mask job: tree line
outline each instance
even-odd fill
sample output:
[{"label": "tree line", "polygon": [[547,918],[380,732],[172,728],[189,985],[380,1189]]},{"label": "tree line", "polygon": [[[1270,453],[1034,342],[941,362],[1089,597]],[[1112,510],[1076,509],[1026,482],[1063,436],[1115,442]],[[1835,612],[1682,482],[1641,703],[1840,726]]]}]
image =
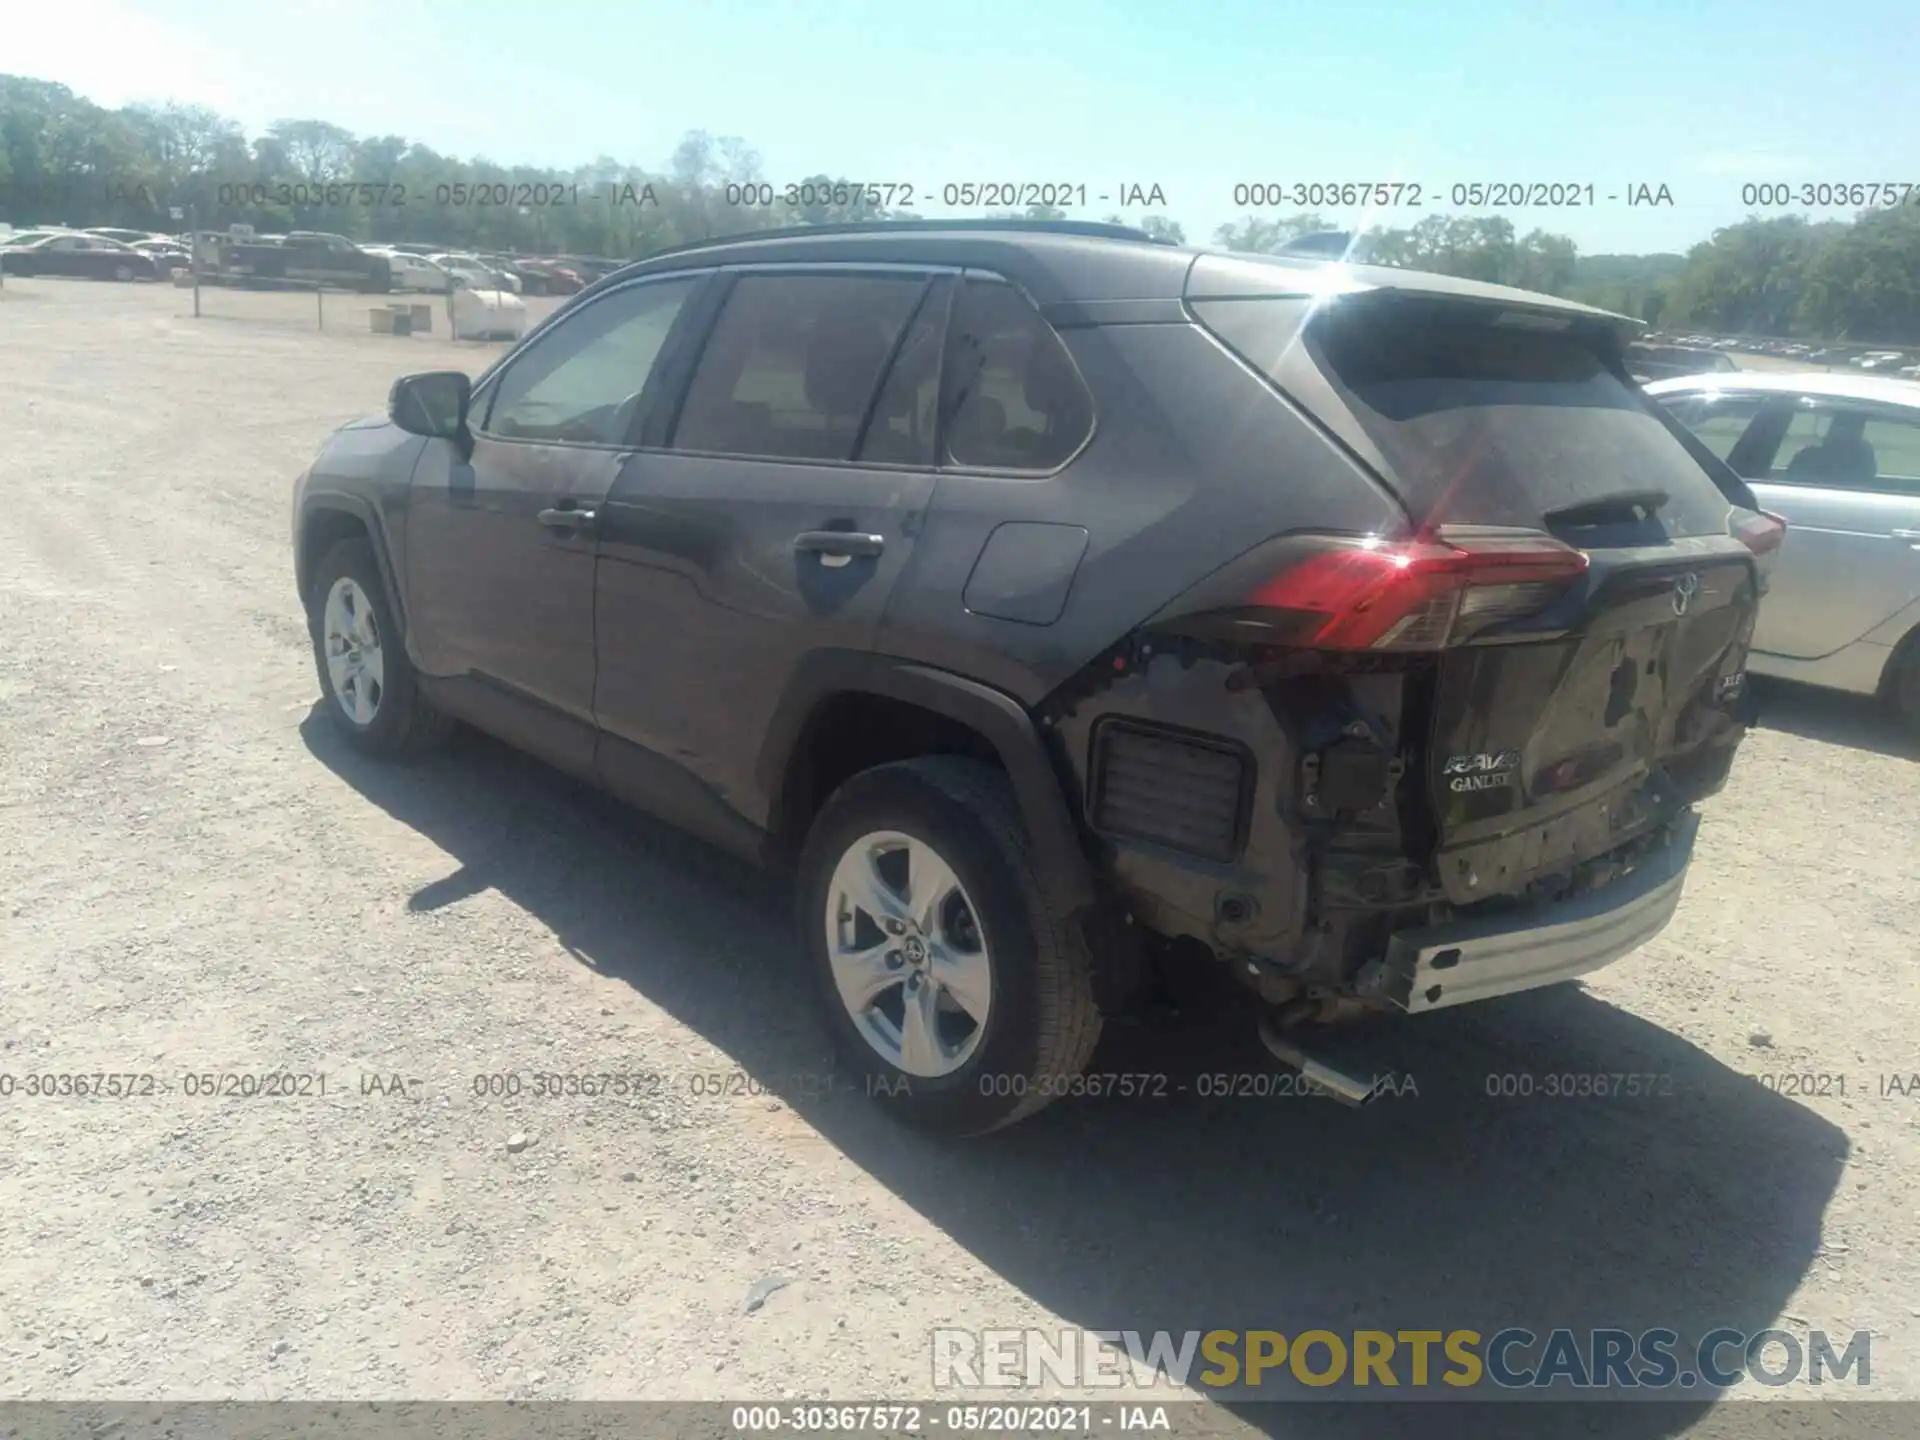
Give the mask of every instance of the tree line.
[{"label": "tree line", "polygon": [[[657,170],[603,156],[570,169],[512,166],[446,155],[399,135],[360,137],[323,120],[287,120],[250,139],[239,124],[204,107],[173,104],[103,108],[52,82],[0,74],[0,220],[13,224],[115,225],[167,232],[242,223],[263,233],[317,229],[368,242],[419,242],[466,250],[637,258],[674,245],[763,228],[917,216],[912,205],[941,202],[819,174],[794,184],[767,184],[759,155],[741,139],[690,132]],[[1920,203],[1833,221],[1756,217],[1718,230],[1684,254],[1581,255],[1571,238],[1536,228],[1521,235],[1506,218],[1430,215],[1408,228],[1374,228],[1356,238],[1355,260],[1418,268],[1560,295],[1638,317],[1655,326],[1764,337],[1920,344]],[[1250,217],[1217,229],[1214,245],[1270,253],[1302,233],[1335,227],[1316,214]],[[1155,214],[1125,221],[1177,242],[1186,238],[1179,223]],[[1057,207],[1034,206],[1016,215],[1065,219]]]}]

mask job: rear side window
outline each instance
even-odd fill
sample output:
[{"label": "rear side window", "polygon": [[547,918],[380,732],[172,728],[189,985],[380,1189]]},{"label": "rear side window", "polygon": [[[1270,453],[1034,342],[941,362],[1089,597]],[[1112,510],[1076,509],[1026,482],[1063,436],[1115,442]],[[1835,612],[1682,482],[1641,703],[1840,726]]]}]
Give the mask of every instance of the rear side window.
[{"label": "rear side window", "polygon": [[1824,488],[1920,495],[1920,425],[1914,419],[1860,407],[1803,397],[1793,415],[1773,460],[1772,478],[1782,483]]},{"label": "rear side window", "polygon": [[773,458],[850,460],[884,368],[927,285],[924,275],[745,275],[734,286],[695,369],[672,441],[674,449]]},{"label": "rear side window", "polygon": [[958,296],[949,339],[947,457],[951,464],[968,467],[1047,472],[1065,463],[1089,437],[1095,416],[1092,398],[1059,337],[1024,297],[1004,282],[969,277]]},{"label": "rear side window", "polygon": [[[1611,372],[1594,346],[1574,332],[1496,323],[1506,312],[1476,306],[1365,296],[1335,302],[1304,327],[1295,346],[1263,333],[1262,299],[1195,303],[1194,310],[1227,344],[1285,388],[1290,365],[1310,364],[1327,387],[1320,402],[1344,411],[1386,462],[1384,475],[1417,522],[1543,527],[1550,512],[1624,492],[1665,491],[1669,500],[1657,513],[1661,529],[1673,536],[1725,533],[1730,501],[1635,386]],[[1293,328],[1299,310],[1275,306],[1272,323]]]}]

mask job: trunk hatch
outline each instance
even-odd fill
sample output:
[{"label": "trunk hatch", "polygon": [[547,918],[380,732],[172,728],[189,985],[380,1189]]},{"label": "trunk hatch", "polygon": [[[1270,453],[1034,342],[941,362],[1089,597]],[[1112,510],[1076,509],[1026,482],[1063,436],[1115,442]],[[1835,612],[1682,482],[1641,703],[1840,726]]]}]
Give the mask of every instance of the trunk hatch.
[{"label": "trunk hatch", "polygon": [[1617,323],[1481,298],[1378,289],[1303,305],[1285,296],[1189,299],[1198,320],[1309,414],[1401,498],[1416,536],[1501,526],[1553,537],[1588,556],[1588,572],[1572,585],[1531,598],[1515,586],[1462,601],[1459,624],[1433,658],[1428,687],[1408,686],[1409,782],[1428,810],[1430,853],[1408,857],[1428,864],[1454,904],[1597,883],[1591,860],[1617,851],[1722,783],[1744,726],[1744,666],[1760,589],[1754,556],[1733,533],[1737,501],[1695,457],[1667,416],[1625,376]]}]

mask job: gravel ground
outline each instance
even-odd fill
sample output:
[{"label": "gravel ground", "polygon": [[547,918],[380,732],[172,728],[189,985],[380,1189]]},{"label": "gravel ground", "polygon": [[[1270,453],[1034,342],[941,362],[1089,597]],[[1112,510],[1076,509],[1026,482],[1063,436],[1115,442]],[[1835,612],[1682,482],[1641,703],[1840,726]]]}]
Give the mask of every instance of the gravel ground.
[{"label": "gravel ground", "polygon": [[[999,1139],[947,1146],[903,1133],[822,1081],[828,1055],[798,995],[783,896],[765,880],[474,736],[411,770],[370,766],[329,739],[290,578],[289,483],[339,421],[378,409],[398,372],[487,363],[495,349],[302,327],[301,297],[217,293],[197,322],[183,290],[10,279],[0,298],[0,925],[0,1072],[153,1074],[169,1094],[0,1100],[0,1396],[12,1398],[924,1398],[935,1325],[1112,1329],[1595,1326],[1873,1331],[1873,1395],[1920,1399],[1920,1097],[1880,1096],[1880,1076],[1919,1073],[1920,763],[1869,707],[1809,692],[1782,693],[1708,815],[1685,902],[1668,932],[1591,983],[1408,1025],[1392,1058],[1420,1090],[1353,1113],[1316,1100],[1165,1099],[1065,1103]],[[1112,1035],[1095,1069],[1265,1071],[1242,1019]],[[1486,1076],[1579,1071],[1668,1075],[1671,1093],[1632,1099],[1488,1099]],[[625,1099],[476,1095],[474,1076],[605,1071],[653,1078]],[[325,1095],[207,1099],[187,1075],[325,1074]],[[1799,1072],[1845,1075],[1846,1095],[1783,1096],[1754,1077]]]}]

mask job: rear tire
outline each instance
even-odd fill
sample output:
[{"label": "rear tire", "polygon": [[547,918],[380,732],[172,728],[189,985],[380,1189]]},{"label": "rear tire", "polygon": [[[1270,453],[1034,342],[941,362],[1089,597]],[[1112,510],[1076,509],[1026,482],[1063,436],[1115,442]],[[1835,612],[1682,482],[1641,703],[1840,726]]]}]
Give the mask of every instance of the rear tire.
[{"label": "rear tire", "polygon": [[1920,736],[1920,630],[1916,630],[1904,640],[1889,665],[1883,697],[1892,713],[1914,733]]},{"label": "rear tire", "polygon": [[337,729],[356,748],[369,755],[392,759],[418,753],[446,738],[451,722],[430,704],[420,690],[371,543],[362,537],[336,541],[316,567],[307,604],[310,637],[327,712]]},{"label": "rear tire", "polygon": [[[857,775],[834,792],[811,827],[799,861],[799,918],[813,983],[839,1053],[864,1092],[916,1127],[954,1135],[977,1135],[1015,1123],[1069,1092],[1093,1052],[1101,1028],[1084,940],[1048,894],[1005,774],[988,764],[958,757],[934,756],[883,765]],[[905,917],[904,932],[888,939],[874,910],[848,901],[878,875],[877,905]],[[868,974],[871,1002],[842,998]]]}]

